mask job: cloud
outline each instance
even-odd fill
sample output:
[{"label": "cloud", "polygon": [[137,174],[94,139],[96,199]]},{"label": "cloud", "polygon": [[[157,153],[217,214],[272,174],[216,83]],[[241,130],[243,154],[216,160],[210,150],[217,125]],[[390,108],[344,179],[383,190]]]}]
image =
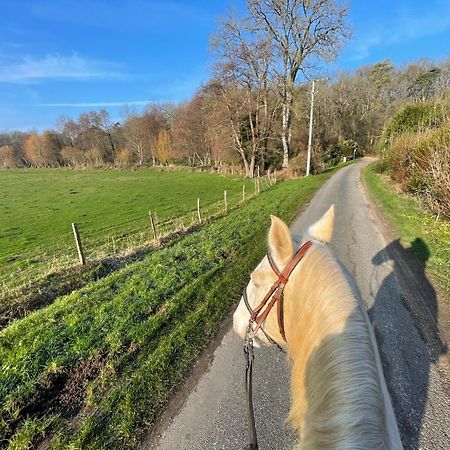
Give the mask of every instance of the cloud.
[{"label": "cloud", "polygon": [[355,38],[350,44],[346,52],[348,61],[358,61],[363,60],[370,56],[372,50],[381,47],[386,47],[406,43],[410,43],[415,40],[436,36],[450,28],[450,3],[446,4],[438,1],[439,7],[431,7],[422,12],[405,9],[394,11],[390,15],[388,19],[379,20],[364,24],[364,28],[356,31]]},{"label": "cloud", "polygon": [[24,57],[19,61],[14,62],[0,61],[0,83],[34,83],[46,80],[85,80],[123,77],[124,75],[117,64],[94,60],[85,59],[76,54],[69,56],[63,56],[58,54],[52,55],[48,54],[43,58]]},{"label": "cloud", "polygon": [[152,100],[134,100],[130,101],[125,101],[103,102],[91,102],[69,103],[46,103],[34,105],[40,107],[73,107],[77,108],[92,107],[111,107],[128,106],[126,105],[133,106],[142,106],[155,102]]}]

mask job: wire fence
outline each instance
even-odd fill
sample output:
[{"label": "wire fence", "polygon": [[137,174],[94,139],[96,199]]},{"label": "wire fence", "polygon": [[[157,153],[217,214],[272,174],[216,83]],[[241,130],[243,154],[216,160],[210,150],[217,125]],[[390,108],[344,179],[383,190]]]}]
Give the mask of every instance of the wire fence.
[{"label": "wire fence", "polygon": [[272,186],[276,181],[269,178],[257,178],[254,182],[254,189],[250,190],[248,185],[244,184],[241,192],[231,195],[225,190],[222,199],[203,205],[201,197],[191,209],[181,215],[171,217],[159,220],[157,211],[143,211],[141,216],[132,218],[122,222],[108,225],[94,230],[84,230],[82,226],[78,229],[80,250],[77,255],[76,238],[62,239],[60,243],[55,243],[51,248],[38,250],[32,257],[29,265],[21,268],[13,273],[6,271],[0,274],[0,284],[6,291],[33,282],[41,277],[79,265],[82,260],[88,264],[110,259],[125,257],[142,250],[160,245],[175,235],[186,231],[215,217],[222,216],[233,210]]}]

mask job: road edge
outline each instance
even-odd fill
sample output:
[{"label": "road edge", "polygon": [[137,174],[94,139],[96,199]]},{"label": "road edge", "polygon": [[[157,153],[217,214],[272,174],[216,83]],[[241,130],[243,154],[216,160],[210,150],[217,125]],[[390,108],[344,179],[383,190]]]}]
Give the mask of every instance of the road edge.
[{"label": "road edge", "polygon": [[[411,279],[415,280],[420,269],[420,261],[413,255],[409,255],[407,259],[397,253],[390,253],[390,256],[398,262],[393,269],[402,290],[403,297],[403,303],[410,313],[414,321],[417,331],[422,335],[420,328],[417,324],[417,320],[421,320],[422,326],[429,326],[424,317],[418,317],[412,311],[410,305],[413,300],[417,298],[423,303],[425,309],[429,309],[426,303],[427,292],[420,289],[419,293],[412,286]],[[392,224],[384,214],[380,206],[374,201],[365,181],[363,172],[367,169],[368,165],[360,171],[360,181],[371,218],[378,230],[380,235],[383,240],[386,248],[388,243],[393,241],[399,238],[395,232]],[[450,393],[450,358],[448,351],[444,354],[438,354],[435,349],[422,337],[425,343],[436,356],[436,367],[444,376],[446,387]],[[446,309],[440,308],[440,312],[438,322],[434,321],[434,325],[442,341],[448,349],[449,343],[448,333],[445,332],[444,324],[450,320],[450,315]],[[439,307],[446,301],[441,301],[441,294],[439,289],[434,284],[429,274],[425,273],[426,279],[435,291]],[[416,289],[418,284],[414,283]]]}]

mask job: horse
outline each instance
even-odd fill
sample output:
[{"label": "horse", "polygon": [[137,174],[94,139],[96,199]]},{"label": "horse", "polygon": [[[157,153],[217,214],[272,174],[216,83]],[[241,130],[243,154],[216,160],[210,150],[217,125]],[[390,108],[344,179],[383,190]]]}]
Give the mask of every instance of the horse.
[{"label": "horse", "polygon": [[[330,449],[349,450],[365,450],[378,449],[399,450],[403,448],[385,380],[373,330],[355,282],[333,255],[327,245],[331,240],[334,222],[334,204],[321,218],[302,234],[291,235],[288,227],[279,217],[271,216],[271,225],[268,234],[268,256],[264,257],[251,275],[249,283],[233,316],[233,327],[235,332],[245,340],[251,331],[256,347],[275,344],[284,348],[290,362],[291,372],[291,405],[288,420],[298,435],[297,449],[306,450]],[[309,247],[298,263],[287,277],[282,296],[283,321],[282,326],[275,310],[271,310],[261,323],[250,320],[251,314],[277,284],[279,276],[306,243]]]}]

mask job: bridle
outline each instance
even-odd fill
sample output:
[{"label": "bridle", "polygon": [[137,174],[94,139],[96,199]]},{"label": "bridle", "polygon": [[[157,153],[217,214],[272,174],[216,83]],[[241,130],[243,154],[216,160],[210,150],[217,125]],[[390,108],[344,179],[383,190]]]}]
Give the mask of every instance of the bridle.
[{"label": "bridle", "polygon": [[250,314],[249,322],[247,328],[244,340],[244,352],[246,359],[246,391],[248,410],[247,408],[248,428],[248,443],[245,448],[247,450],[254,450],[258,449],[252,398],[252,370],[254,357],[253,348],[253,340],[259,330],[263,333],[269,342],[276,345],[285,354],[283,348],[263,329],[263,324],[274,305],[277,304],[277,318],[279,331],[282,338],[286,343],[286,338],[284,326],[284,290],[291,274],[314,243],[308,239],[299,249],[291,260],[282,271],[279,270],[269,251],[267,254],[268,261],[277,278],[275,282],[266,294],[260,304],[254,310],[250,306],[247,295],[246,288],[244,288],[243,297],[244,302]]}]

